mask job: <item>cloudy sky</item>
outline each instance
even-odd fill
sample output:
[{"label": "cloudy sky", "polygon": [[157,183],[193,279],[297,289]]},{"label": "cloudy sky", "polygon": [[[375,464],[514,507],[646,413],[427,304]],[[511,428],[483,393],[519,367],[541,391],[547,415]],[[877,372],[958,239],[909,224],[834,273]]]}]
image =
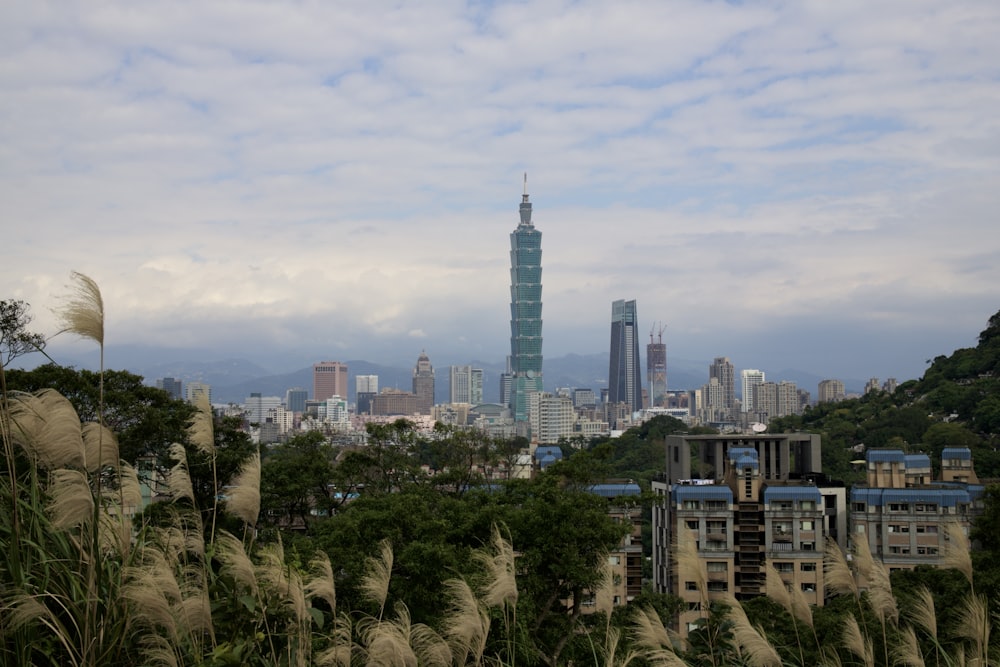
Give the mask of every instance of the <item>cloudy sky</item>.
[{"label": "cloudy sky", "polygon": [[[543,242],[545,355],[607,352],[611,300],[635,297],[644,338],[662,323],[669,356],[694,360],[728,355],[738,368],[803,369],[831,377],[919,377],[928,358],[970,345],[1000,306],[1000,4],[994,0],[751,2],[682,1],[366,2],[46,2],[9,0],[0,11],[0,205],[3,230],[0,297],[29,300],[40,331],[55,331],[51,309],[76,269],[98,280],[106,300],[109,356],[119,347],[169,348],[162,355],[245,356],[267,367],[291,369],[321,358],[413,363],[422,347],[439,363],[502,359],[509,349],[509,234],[516,225],[524,171]],[[50,349],[69,352],[78,344],[57,338]]]}]

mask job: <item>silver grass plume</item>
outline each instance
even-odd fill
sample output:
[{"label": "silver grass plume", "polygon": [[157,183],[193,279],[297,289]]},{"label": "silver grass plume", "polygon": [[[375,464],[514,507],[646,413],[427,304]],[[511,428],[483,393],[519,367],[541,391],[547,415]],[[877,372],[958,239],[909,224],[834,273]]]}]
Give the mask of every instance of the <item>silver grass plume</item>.
[{"label": "silver grass plume", "polygon": [[247,554],[241,541],[230,533],[226,531],[219,531],[215,541],[215,554],[222,565],[222,572],[231,575],[238,585],[250,591],[256,597],[259,590],[256,572],[253,563]]},{"label": "silver grass plume", "polygon": [[90,525],[94,517],[94,496],[87,477],[82,471],[69,469],[59,469],[51,472],[50,479],[49,492],[51,497],[48,508],[52,524],[56,529],[63,530],[73,527]]},{"label": "silver grass plume", "polygon": [[507,603],[516,604],[518,593],[516,578],[516,555],[511,542],[504,538],[498,525],[494,524],[491,531],[490,551],[476,551],[473,558],[484,567],[487,573],[487,582],[483,598],[487,605],[493,607],[500,607]]},{"label": "silver grass plume", "polygon": [[603,650],[604,654],[604,667],[625,667],[641,656],[637,650],[631,650],[622,657],[618,657],[618,648],[620,643],[621,635],[619,628],[615,627],[608,627],[606,634],[605,645]]},{"label": "silver grass plume", "polygon": [[859,596],[858,583],[844,553],[834,539],[827,537],[824,555],[824,580],[827,590],[835,594],[852,594],[855,598]]},{"label": "silver grass plume", "polygon": [[226,506],[228,513],[242,520],[245,524],[252,526],[256,524],[260,509],[260,495],[261,461],[260,454],[258,450],[245,461],[229,486],[226,490]]},{"label": "silver grass plume", "polygon": [[751,624],[741,604],[734,598],[730,597],[726,601],[728,608],[728,614],[733,623],[733,639],[741,647],[742,651],[751,667],[781,667],[782,663],[781,659],[774,647],[768,642],[761,631]]},{"label": "silver grass plume", "polygon": [[453,579],[445,582],[446,597],[451,603],[442,623],[443,632],[458,664],[467,664],[467,658],[472,655],[472,664],[480,664],[485,650],[491,623],[487,608],[477,599],[468,583],[462,579]]},{"label": "silver grass plume", "polygon": [[926,586],[921,586],[916,589],[915,594],[916,598],[910,606],[907,615],[911,622],[913,623],[937,641],[938,632],[936,612],[933,595]]},{"label": "silver grass plume", "polygon": [[81,273],[73,271],[71,277],[74,283],[72,291],[65,299],[65,303],[58,313],[62,326],[61,332],[69,332],[94,341],[103,348],[104,342],[104,306],[99,287],[93,279]]},{"label": "silver grass plume", "polygon": [[971,657],[972,664],[988,665],[987,659],[990,646],[990,640],[991,620],[986,597],[970,592],[964,599],[959,611],[957,635],[970,641],[973,652]]},{"label": "silver grass plume", "polygon": [[663,623],[657,612],[648,606],[638,610],[633,618],[631,629],[634,640],[641,651],[641,655],[655,667],[687,667],[686,663],[675,653],[674,647],[679,640]]},{"label": "silver grass plume", "polygon": [[318,552],[310,563],[310,576],[305,585],[305,594],[310,599],[323,599],[329,607],[332,615],[336,618],[336,587],[332,567],[328,555],[324,552]]},{"label": "silver grass plume", "polygon": [[874,650],[871,640],[865,638],[861,631],[856,618],[852,615],[848,615],[846,619],[843,634],[843,643],[845,648],[856,656],[861,659],[866,667],[874,667]]},{"label": "silver grass plume", "polygon": [[12,394],[9,411],[12,437],[30,457],[46,469],[66,467],[84,468],[84,451],[80,420],[71,402],[54,389],[44,389],[34,394],[22,393]]},{"label": "silver grass plume", "polygon": [[186,452],[183,446],[177,442],[169,446],[169,455],[176,463],[167,474],[167,485],[174,502],[185,498],[194,503],[194,493],[191,479],[188,470]]},{"label": "silver grass plume", "polygon": [[973,567],[969,547],[968,538],[963,529],[957,521],[953,520],[944,525],[946,542],[943,550],[942,567],[956,569],[966,577],[971,587],[973,583]]},{"label": "silver grass plume", "polygon": [[121,492],[121,499],[124,505],[121,509],[123,515],[133,515],[141,509],[143,501],[141,485],[139,481],[138,474],[134,467],[123,460],[120,464],[120,470],[119,481]]},{"label": "silver grass plume", "polygon": [[367,654],[366,664],[372,667],[417,667],[419,662],[410,642],[411,621],[408,609],[400,602],[395,607],[395,619],[391,621],[384,621],[378,618],[368,617],[359,622],[359,629]]},{"label": "silver grass plume", "polygon": [[337,617],[331,630],[328,635],[332,645],[317,654],[314,658],[314,662],[317,667],[351,667],[355,645],[352,638],[352,625],[351,618],[344,613]]},{"label": "silver grass plume", "polygon": [[181,603],[181,591],[168,560],[159,549],[152,547],[144,547],[141,552],[139,565],[126,567],[123,572],[124,583],[121,590],[121,595],[129,604],[130,615],[134,621],[165,635],[170,639],[172,645],[177,645],[178,631],[177,620],[173,612],[175,606]]},{"label": "silver grass plume", "polygon": [[925,667],[925,663],[914,628],[911,626],[906,626],[900,632],[899,642],[893,651],[894,664],[899,665],[906,665],[912,667]]},{"label": "silver grass plume", "polygon": [[410,644],[421,665],[428,667],[451,667],[453,660],[449,645],[436,631],[429,626],[418,622],[411,627],[410,636]]},{"label": "silver grass plume", "polygon": [[91,472],[97,472],[107,465],[118,464],[119,458],[118,442],[113,432],[107,427],[95,422],[88,422],[82,426],[82,437],[85,466]]},{"label": "silver grass plume", "polygon": [[280,541],[276,543],[266,545],[258,551],[259,562],[255,569],[258,583],[266,589],[276,594],[283,600],[287,600],[289,595],[289,582],[287,577],[283,545]]},{"label": "silver grass plume", "polygon": [[196,411],[187,430],[190,441],[198,450],[209,456],[214,456],[216,450],[214,436],[214,418],[211,405],[208,396],[203,393],[198,395],[195,404]]},{"label": "silver grass plume", "polygon": [[676,547],[678,574],[681,581],[694,581],[699,594],[703,610],[708,608],[707,570],[705,563],[698,555],[697,542],[697,536],[694,531],[686,528],[679,533]]},{"label": "silver grass plume", "polygon": [[391,542],[387,539],[383,539],[379,545],[379,555],[367,559],[366,573],[362,579],[361,590],[365,596],[379,607],[379,617],[381,617],[384,610],[386,600],[388,593],[394,557]]}]

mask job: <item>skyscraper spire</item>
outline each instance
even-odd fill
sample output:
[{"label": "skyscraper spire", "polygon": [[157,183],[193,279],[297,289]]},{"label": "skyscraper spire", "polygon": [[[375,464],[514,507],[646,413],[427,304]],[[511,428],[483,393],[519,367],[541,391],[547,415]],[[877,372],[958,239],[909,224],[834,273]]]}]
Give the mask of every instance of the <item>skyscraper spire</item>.
[{"label": "skyscraper spire", "polygon": [[524,191],[522,197],[522,201],[520,205],[520,224],[530,226],[532,225],[531,217],[532,207],[527,190],[527,175],[525,171],[524,176]]}]

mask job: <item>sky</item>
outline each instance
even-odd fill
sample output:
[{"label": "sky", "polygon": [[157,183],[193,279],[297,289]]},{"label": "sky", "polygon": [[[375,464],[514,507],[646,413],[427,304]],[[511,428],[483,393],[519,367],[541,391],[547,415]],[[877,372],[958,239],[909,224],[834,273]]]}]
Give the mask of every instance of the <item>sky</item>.
[{"label": "sky", "polygon": [[[0,9],[0,298],[29,301],[38,331],[51,334],[73,270],[97,280],[105,301],[108,357],[127,347],[168,358],[246,358],[277,371],[331,358],[413,364],[422,348],[439,364],[502,360],[509,351],[509,234],[516,226],[525,173],[543,246],[544,355],[607,353],[612,300],[636,299],[642,340],[662,329],[670,360],[730,357],[737,368],[804,369],[826,377],[919,378],[929,358],[973,345],[1000,303],[1000,4],[992,0],[923,0],[767,2],[530,0],[526,2],[234,1],[55,2],[7,0]],[[54,354],[72,355],[85,344],[63,335],[48,344]]]}]

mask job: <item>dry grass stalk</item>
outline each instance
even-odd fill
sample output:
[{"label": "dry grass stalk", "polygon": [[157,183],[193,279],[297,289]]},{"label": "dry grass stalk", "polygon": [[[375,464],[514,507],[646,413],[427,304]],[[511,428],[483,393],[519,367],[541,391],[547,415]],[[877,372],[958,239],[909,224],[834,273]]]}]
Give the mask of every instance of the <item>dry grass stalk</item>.
[{"label": "dry grass stalk", "polygon": [[165,555],[156,548],[146,547],[141,552],[141,565],[126,568],[123,572],[124,583],[121,590],[121,597],[128,602],[131,615],[135,621],[166,634],[172,645],[176,646],[178,634],[177,620],[173,613],[174,606],[181,602],[181,591]]},{"label": "dry grass stalk", "polygon": [[782,663],[781,659],[774,647],[769,643],[760,630],[751,624],[742,606],[734,597],[725,601],[729,608],[728,614],[733,623],[733,639],[741,647],[742,653],[746,656],[748,664],[752,667],[781,667]]},{"label": "dry grass stalk", "polygon": [[430,627],[421,623],[412,626],[410,633],[410,643],[420,665],[428,667],[450,667],[453,662],[452,652],[447,642],[435,631]]},{"label": "dry grass stalk", "polygon": [[83,425],[82,430],[82,437],[85,468],[91,472],[96,472],[109,465],[118,465],[119,452],[117,439],[111,429],[94,422],[90,422]]},{"label": "dry grass stalk", "polygon": [[871,553],[867,534],[860,535],[854,542],[854,558],[853,563],[860,580],[858,584],[859,589],[865,587],[869,586],[874,570],[878,567]]},{"label": "dry grass stalk", "polygon": [[379,618],[382,615],[388,593],[393,563],[393,554],[391,542],[387,538],[379,544],[379,555],[367,559],[367,571],[362,581],[361,589],[364,595],[379,607]]},{"label": "dry grass stalk", "polygon": [[260,494],[261,462],[259,450],[253,454],[241,467],[238,473],[232,481],[231,485],[226,491],[226,507],[228,512],[240,519],[247,525],[252,526],[256,524],[260,509]]},{"label": "dry grass stalk", "polygon": [[175,443],[169,447],[169,455],[176,463],[167,474],[167,484],[168,490],[175,503],[182,499],[186,499],[194,503],[194,492],[187,466],[186,452],[181,444]]},{"label": "dry grass stalk", "polygon": [[417,667],[419,661],[410,643],[410,634],[411,626],[409,613],[405,605],[396,604],[396,618],[392,621],[384,621],[379,618],[369,617],[359,623],[359,631],[367,653],[367,665],[383,667]]},{"label": "dry grass stalk", "polygon": [[222,564],[222,572],[233,577],[234,581],[257,596],[259,591],[256,573],[253,563],[247,554],[241,541],[230,533],[220,530],[215,541],[215,555]]},{"label": "dry grass stalk", "polygon": [[483,565],[487,573],[487,582],[483,598],[487,605],[493,607],[500,607],[507,603],[515,604],[518,596],[516,577],[515,554],[512,544],[504,538],[498,526],[493,524],[491,534],[491,553],[478,551],[474,555],[475,560]]},{"label": "dry grass stalk", "polygon": [[846,620],[843,635],[843,643],[845,648],[857,657],[862,660],[866,667],[874,667],[874,649],[871,641],[865,638],[859,627],[857,620],[853,615],[849,615]]},{"label": "dry grass stalk", "polygon": [[604,667],[626,667],[635,660],[641,657],[639,652],[635,650],[631,650],[621,657],[618,656],[618,649],[621,638],[621,634],[619,629],[614,627],[609,627],[606,634],[604,653]]},{"label": "dry grass stalk", "polygon": [[120,489],[120,496],[123,506],[121,509],[123,515],[131,516],[138,512],[142,507],[143,502],[142,489],[137,472],[134,467],[125,462],[121,462],[120,467],[119,479]]},{"label": "dry grass stalk", "polygon": [[336,586],[331,564],[328,555],[319,551],[310,563],[310,571],[311,575],[305,586],[305,593],[309,599],[319,598],[325,601],[334,617],[336,617]]},{"label": "dry grass stalk", "polygon": [[211,405],[206,394],[199,394],[195,403],[196,411],[187,430],[191,443],[200,451],[210,456],[215,456],[214,423],[214,418]]},{"label": "dry grass stalk", "polygon": [[974,654],[971,659],[981,665],[988,664],[987,659],[990,646],[990,614],[986,597],[970,593],[964,599],[959,612],[957,635],[970,641]]},{"label": "dry grass stalk", "polygon": [[331,630],[328,635],[331,641],[331,646],[314,656],[314,664],[318,667],[351,667],[355,647],[352,638],[352,625],[350,617],[345,614],[337,617]]},{"label": "dry grass stalk", "polygon": [[69,332],[94,341],[103,347],[104,341],[104,306],[99,287],[93,279],[81,273],[73,271],[71,277],[75,284],[64,305],[58,313],[62,326],[62,331]]},{"label": "dry grass stalk", "polygon": [[94,496],[87,477],[82,471],[69,469],[59,469],[51,472],[49,480],[49,492],[51,497],[48,507],[49,514],[53,525],[56,529],[63,530],[73,527],[90,525],[94,517]]},{"label": "dry grass stalk", "polygon": [[12,394],[9,409],[12,439],[35,461],[45,469],[68,467],[82,468],[84,464],[84,452],[80,421],[75,409],[67,399],[53,389],[44,389],[35,394],[21,393]]},{"label": "dry grass stalk", "polygon": [[446,594],[450,602],[450,607],[442,622],[443,632],[458,664],[466,664],[471,654],[473,664],[480,664],[485,650],[491,623],[489,613],[476,597],[467,582],[462,579],[453,579],[445,582]]},{"label": "dry grass stalk", "polygon": [[968,537],[962,527],[955,520],[944,525],[946,542],[942,554],[942,566],[960,571],[966,578],[971,586],[973,582],[973,566],[970,553]]},{"label": "dry grass stalk", "polygon": [[649,607],[645,607],[638,610],[633,617],[631,629],[633,638],[643,657],[656,667],[686,667],[686,663],[675,653],[674,648],[677,638],[672,632],[668,630],[655,610]]},{"label": "dry grass stalk", "polygon": [[175,645],[171,643],[169,638],[155,634],[145,634],[140,641],[143,659],[142,664],[151,667],[180,667],[175,649]]},{"label": "dry grass stalk", "polygon": [[916,591],[916,596],[909,609],[907,615],[909,619],[935,640],[938,638],[938,633],[936,613],[933,595],[925,586],[920,586]]},{"label": "dry grass stalk", "polygon": [[765,588],[767,597],[776,602],[790,614],[794,616],[791,594],[772,563],[768,563],[766,570]]},{"label": "dry grass stalk", "polygon": [[694,581],[700,596],[702,609],[708,609],[707,570],[703,559],[699,558],[697,547],[697,535],[691,529],[685,529],[679,533],[675,551],[679,579],[684,582]]},{"label": "dry grass stalk", "polygon": [[868,592],[872,607],[882,624],[898,622],[899,612],[897,602],[892,592],[891,583],[887,570],[882,564],[876,563],[871,571],[869,588]]},{"label": "dry grass stalk", "polygon": [[268,590],[273,592],[283,599],[287,599],[289,594],[288,586],[289,586],[284,559],[283,545],[279,541],[278,543],[266,545],[259,550],[258,555],[260,561],[255,570],[259,584]]},{"label": "dry grass stalk", "polygon": [[901,629],[899,641],[893,652],[894,664],[901,665],[907,665],[913,667],[925,667],[925,663],[914,628],[910,626]]},{"label": "dry grass stalk", "polygon": [[98,533],[100,546],[103,553],[112,554],[125,559],[131,549],[132,527],[131,518],[117,511],[112,512],[102,511],[99,515],[99,528]]}]

